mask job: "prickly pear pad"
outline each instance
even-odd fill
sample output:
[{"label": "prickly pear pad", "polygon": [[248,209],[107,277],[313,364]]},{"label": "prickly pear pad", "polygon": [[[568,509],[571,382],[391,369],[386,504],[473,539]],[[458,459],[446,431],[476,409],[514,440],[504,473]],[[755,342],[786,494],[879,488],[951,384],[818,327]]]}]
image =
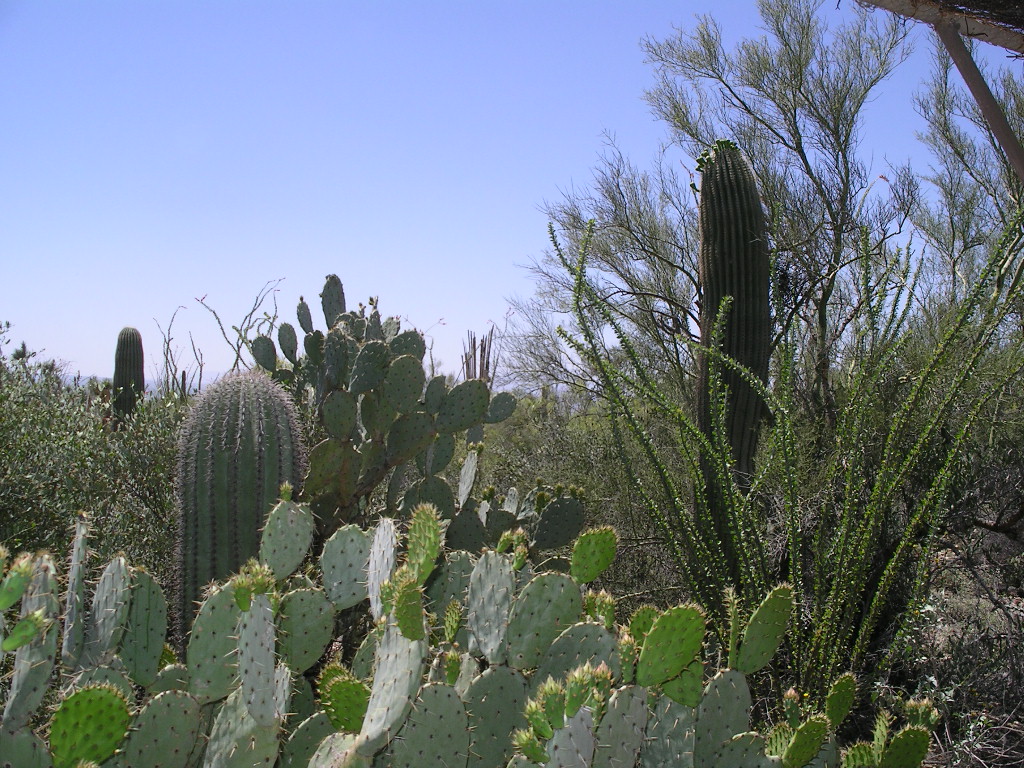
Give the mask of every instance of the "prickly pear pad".
[{"label": "prickly pear pad", "polygon": [[433,683],[424,686],[419,693],[408,718],[391,745],[391,764],[393,768],[425,768],[429,766],[446,766],[465,765],[469,754],[470,734],[468,717],[465,706],[452,686]]},{"label": "prickly pear pad", "polygon": [[571,576],[580,584],[588,583],[598,578],[613,562],[616,552],[618,541],[618,535],[612,527],[604,526],[582,533],[577,539],[573,547],[571,562]]},{"label": "prickly pear pad", "polygon": [[278,650],[285,662],[295,671],[301,673],[312,667],[321,656],[333,637],[335,608],[322,590],[303,588],[289,592],[282,598],[278,618]]},{"label": "prickly pear pad", "polygon": [[167,632],[167,602],[156,580],[145,571],[132,569],[132,594],[126,627],[118,653],[132,679],[145,688],[154,682],[159,671],[159,665]]},{"label": "prickly pear pad", "polygon": [[436,424],[439,432],[455,433],[463,431],[483,421],[486,415],[489,402],[489,393],[486,383],[479,379],[470,379],[455,386],[447,393],[438,410]]},{"label": "prickly pear pad", "polygon": [[230,692],[237,677],[237,665],[235,661],[238,620],[241,612],[234,598],[234,589],[230,582],[223,586],[214,588],[201,605],[190,635],[186,656],[189,678],[189,692],[203,704],[223,698]]},{"label": "prickly pear pad", "polygon": [[793,607],[792,587],[788,585],[779,585],[768,594],[751,617],[743,634],[734,668],[746,674],[751,674],[763,668],[774,655],[785,633]]},{"label": "prickly pear pad", "polygon": [[56,768],[70,768],[79,762],[91,760],[99,764],[110,757],[124,738],[130,721],[128,706],[122,694],[113,687],[98,685],[78,689],[60,703],[54,713],[50,726],[50,746]]},{"label": "prickly pear pad", "polygon": [[677,676],[694,660],[701,648],[705,632],[705,619],[699,608],[693,605],[681,605],[667,610],[658,617],[645,637],[637,665],[636,679],[638,684],[645,686],[659,685]]},{"label": "prickly pear pad", "polygon": [[581,622],[568,627],[550,646],[539,665],[532,679],[535,687],[543,683],[549,676],[557,680],[561,680],[574,669],[588,663],[596,668],[603,662],[610,668],[614,679],[619,679],[621,672],[621,665],[618,654],[618,645],[615,636],[600,624],[589,622]]},{"label": "prickly pear pad", "polygon": [[395,625],[389,623],[377,648],[374,680],[367,708],[367,712],[360,734],[360,753],[370,756],[392,737],[409,712],[423,676],[427,644],[422,640],[410,640],[404,637]]},{"label": "prickly pear pad", "polygon": [[321,559],[324,589],[337,610],[349,608],[367,598],[367,568],[371,545],[370,537],[357,525],[347,525],[338,529],[325,543]]},{"label": "prickly pear pad", "polygon": [[469,768],[491,768],[504,764],[511,749],[513,732],[519,728],[525,728],[527,724],[524,713],[527,696],[525,678],[516,670],[504,666],[496,665],[489,668],[472,681],[463,697],[469,717],[471,739]]},{"label": "prickly pear pad", "polygon": [[122,760],[125,766],[142,766],[152,763],[155,755],[160,757],[160,768],[185,768],[193,746],[198,736],[200,724],[200,707],[198,702],[183,691],[165,691],[152,698],[149,702],[136,716],[122,752]]},{"label": "prickly pear pad", "polygon": [[730,668],[719,672],[707,685],[701,702],[697,710],[697,721],[694,746],[695,763],[697,767],[718,765],[711,757],[735,736],[749,731],[749,710],[752,704],[749,689],[742,673]]},{"label": "prickly pear pad", "polygon": [[830,724],[828,718],[823,715],[814,715],[800,725],[796,730],[782,756],[783,768],[801,768],[809,763],[819,752],[830,730]]},{"label": "prickly pear pad", "polygon": [[596,732],[598,746],[595,753],[592,768],[624,768],[634,766],[644,741],[648,718],[647,693],[644,689],[634,686],[627,686],[614,691],[608,703],[607,710],[598,725]]},{"label": "prickly pear pad", "polygon": [[493,664],[503,663],[506,653],[505,643],[510,611],[515,589],[515,576],[508,556],[486,551],[477,562],[470,579],[468,598],[468,625],[485,657]]},{"label": "prickly pear pad", "polygon": [[289,501],[280,501],[272,509],[263,528],[260,546],[260,560],[270,568],[275,578],[279,581],[285,579],[299,567],[308,552],[315,530],[315,524],[312,513],[308,506]]},{"label": "prickly pear pad", "polygon": [[516,598],[513,605],[507,633],[509,665],[519,669],[535,668],[551,644],[562,632],[580,618],[582,603],[579,586],[564,574],[544,573],[533,578]]}]

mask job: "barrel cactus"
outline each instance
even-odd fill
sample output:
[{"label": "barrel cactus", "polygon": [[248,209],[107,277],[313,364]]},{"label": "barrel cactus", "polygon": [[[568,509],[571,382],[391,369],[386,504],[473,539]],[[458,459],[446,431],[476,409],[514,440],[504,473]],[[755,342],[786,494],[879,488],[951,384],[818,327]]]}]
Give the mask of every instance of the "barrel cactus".
[{"label": "barrel cactus", "polygon": [[265,374],[254,371],[225,376],[196,398],[181,428],[178,455],[178,480],[176,489],[178,520],[177,578],[178,582],[176,614],[179,640],[183,639],[204,585],[232,574],[259,551],[261,528],[285,481],[295,488],[300,487],[306,467],[306,451],[293,403],[283,389]]},{"label": "barrel cactus", "polygon": [[113,390],[112,406],[114,423],[118,427],[132,414],[138,401],[145,390],[144,357],[141,333],[135,327],[124,327],[119,334],[115,354],[115,362],[112,386]]}]

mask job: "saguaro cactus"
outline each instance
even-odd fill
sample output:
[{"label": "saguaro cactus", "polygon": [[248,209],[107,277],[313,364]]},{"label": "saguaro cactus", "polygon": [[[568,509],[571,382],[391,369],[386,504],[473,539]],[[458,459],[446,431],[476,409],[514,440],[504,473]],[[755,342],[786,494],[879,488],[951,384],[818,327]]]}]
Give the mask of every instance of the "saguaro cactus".
[{"label": "saguaro cactus", "polygon": [[[702,292],[699,317],[702,344],[709,347],[715,344],[714,334],[724,299],[731,301],[719,331],[720,351],[743,366],[760,381],[767,382],[770,347],[771,322],[769,296],[770,268],[764,215],[752,171],[734,143],[720,140],[702,156],[698,167],[703,172],[699,211],[700,232],[699,275]],[[760,425],[767,412],[764,401],[740,372],[716,362],[711,355],[704,354],[699,361],[696,398],[697,425],[713,445],[716,441],[715,404],[710,389],[713,369],[727,389],[723,428],[733,460],[733,477],[744,488],[752,472]],[[728,558],[730,538],[726,516],[721,501],[722,470],[715,470],[709,457],[703,456],[702,466],[712,521]]]},{"label": "saguaro cactus", "polygon": [[197,397],[181,429],[179,446],[178,509],[177,626],[181,640],[194,615],[194,606],[205,584],[232,574],[259,551],[261,528],[285,481],[298,489],[305,473],[306,453],[293,404],[282,388],[263,373],[255,371],[225,376]]},{"label": "saguaro cactus", "polygon": [[121,425],[133,412],[137,402],[145,390],[143,345],[140,332],[133,327],[124,327],[119,334],[115,354],[115,361],[113,379],[113,394],[112,407],[115,427]]}]

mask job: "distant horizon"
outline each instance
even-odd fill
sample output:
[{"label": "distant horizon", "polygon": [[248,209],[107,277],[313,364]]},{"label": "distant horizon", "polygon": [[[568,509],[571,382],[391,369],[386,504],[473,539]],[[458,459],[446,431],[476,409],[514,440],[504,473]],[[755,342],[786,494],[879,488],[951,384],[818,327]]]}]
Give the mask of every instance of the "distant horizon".
[{"label": "distant horizon", "polygon": [[[709,13],[722,21],[728,49],[739,39],[761,34],[754,0],[696,0],[683,8],[668,0],[640,0],[632,4],[446,2],[429,6],[390,1],[361,5],[305,0],[284,4],[272,0],[73,4],[50,0],[13,0],[0,7],[0,89],[5,137],[0,148],[0,262],[8,268],[0,320],[12,324],[5,353],[20,343],[86,377],[110,378],[118,330],[133,325],[144,335],[147,377],[160,378],[161,336],[175,311],[174,345],[191,364],[190,334],[206,359],[205,382],[228,369],[231,356],[213,317],[195,301],[203,296],[227,327],[240,321],[263,286],[281,278],[275,297],[280,319],[295,324],[295,305],[302,294],[316,311],[325,274],[339,274],[351,306],[377,295],[382,312],[424,332],[444,373],[458,373],[465,333],[506,327],[510,297],[531,295],[534,286],[524,266],[548,248],[544,202],[561,200],[566,190],[587,190],[608,134],[637,167],[648,168],[668,136],[642,98],[656,79],[639,46],[642,38],[665,39],[677,28],[693,29],[696,14]],[[929,160],[913,134],[924,126],[910,99],[930,67],[930,34],[915,23],[913,56],[879,87],[861,132],[874,176],[909,159],[923,169]],[[821,17],[831,24],[855,12],[854,0],[822,4]],[[694,160],[671,148],[669,161],[692,173]],[[1005,61],[1004,51],[981,45],[987,61]]]}]

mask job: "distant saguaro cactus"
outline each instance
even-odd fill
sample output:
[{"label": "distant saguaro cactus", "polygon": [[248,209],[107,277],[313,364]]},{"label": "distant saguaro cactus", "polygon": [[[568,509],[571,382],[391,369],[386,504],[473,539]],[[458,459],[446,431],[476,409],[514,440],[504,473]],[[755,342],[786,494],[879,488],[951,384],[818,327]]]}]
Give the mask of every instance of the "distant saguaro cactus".
[{"label": "distant saguaro cactus", "polygon": [[[720,140],[701,157],[698,167],[702,174],[699,209],[700,239],[699,278],[702,291],[699,318],[702,345],[709,347],[716,345],[715,331],[719,331],[718,349],[762,382],[767,382],[770,352],[771,322],[769,293],[770,269],[765,220],[753,173],[734,143]],[[733,458],[733,477],[741,488],[748,487],[762,419],[767,415],[766,403],[747,379],[737,371],[716,361],[711,354],[700,355],[696,393],[697,425],[712,444],[717,440],[710,383],[713,370],[727,389],[723,429]],[[721,468],[714,468],[705,455],[701,461],[712,521],[725,548],[731,539],[719,484],[725,480]],[[730,302],[722,327],[715,328],[724,299]]]},{"label": "distant saguaro cactus", "polygon": [[113,390],[112,411],[115,428],[123,424],[132,414],[138,401],[145,391],[144,360],[142,340],[140,332],[133,327],[124,327],[119,334],[115,354],[115,362],[112,386]]},{"label": "distant saguaro cactus", "polygon": [[178,526],[176,618],[180,642],[190,624],[204,585],[233,573],[259,551],[261,529],[268,513],[278,499],[281,484],[288,481],[297,491],[305,474],[306,452],[294,406],[286,392],[261,371],[227,375],[196,397],[179,435],[177,497]]}]

